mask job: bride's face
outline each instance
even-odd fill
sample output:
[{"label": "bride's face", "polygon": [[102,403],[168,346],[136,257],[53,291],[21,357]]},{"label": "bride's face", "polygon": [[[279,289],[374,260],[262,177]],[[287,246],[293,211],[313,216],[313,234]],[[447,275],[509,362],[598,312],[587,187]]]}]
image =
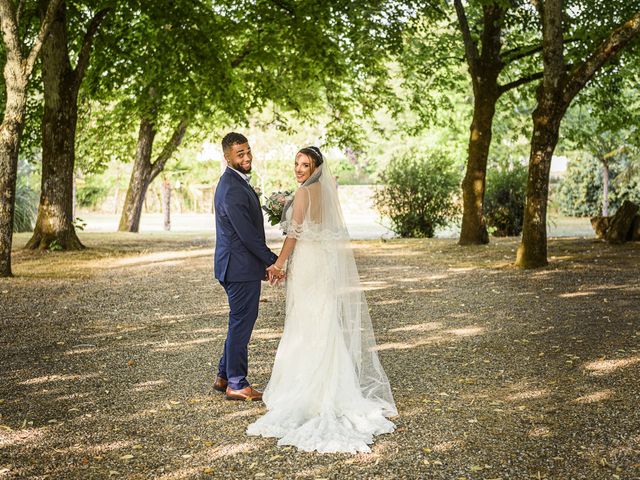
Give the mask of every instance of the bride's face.
[{"label": "bride's face", "polygon": [[313,172],[315,168],[313,161],[310,157],[303,153],[298,153],[295,159],[295,165],[294,169],[296,177],[297,182],[301,184],[308,179]]}]

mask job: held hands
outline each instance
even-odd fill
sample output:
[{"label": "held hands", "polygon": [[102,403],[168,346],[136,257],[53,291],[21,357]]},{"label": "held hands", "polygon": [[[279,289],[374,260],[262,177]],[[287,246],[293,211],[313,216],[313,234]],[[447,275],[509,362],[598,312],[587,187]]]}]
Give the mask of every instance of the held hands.
[{"label": "held hands", "polygon": [[282,281],[286,279],[285,269],[280,267],[275,263],[266,269],[267,277],[270,285],[279,285]]}]

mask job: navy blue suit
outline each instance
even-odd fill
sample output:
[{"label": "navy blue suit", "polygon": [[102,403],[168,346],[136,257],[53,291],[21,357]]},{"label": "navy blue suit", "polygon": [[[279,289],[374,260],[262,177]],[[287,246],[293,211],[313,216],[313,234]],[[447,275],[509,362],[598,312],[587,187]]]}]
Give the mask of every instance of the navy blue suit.
[{"label": "navy blue suit", "polygon": [[216,227],[216,238],[214,267],[215,275],[227,293],[230,309],[228,331],[218,369],[218,375],[228,380],[230,389],[240,389],[250,385],[246,378],[248,370],[248,345],[255,322],[257,318],[261,286],[261,282],[265,277],[267,267],[275,263],[277,256],[266,246],[262,211],[257,194],[239,174],[227,168],[220,179],[215,192],[214,200]]}]

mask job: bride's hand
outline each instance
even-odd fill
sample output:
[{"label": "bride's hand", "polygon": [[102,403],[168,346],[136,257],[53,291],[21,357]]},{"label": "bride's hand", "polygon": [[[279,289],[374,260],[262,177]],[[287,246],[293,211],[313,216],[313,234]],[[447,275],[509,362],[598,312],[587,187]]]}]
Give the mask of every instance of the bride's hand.
[{"label": "bride's hand", "polygon": [[267,271],[270,285],[275,285],[280,283],[285,277],[285,273],[283,268],[278,267],[275,263],[266,269]]}]

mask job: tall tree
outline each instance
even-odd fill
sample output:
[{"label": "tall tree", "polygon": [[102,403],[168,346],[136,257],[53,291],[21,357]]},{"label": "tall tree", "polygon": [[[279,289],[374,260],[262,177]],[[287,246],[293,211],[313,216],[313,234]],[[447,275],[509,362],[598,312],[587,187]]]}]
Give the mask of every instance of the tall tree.
[{"label": "tall tree", "polygon": [[[619,172],[621,166],[640,152],[640,96],[637,91],[637,81],[640,70],[640,60],[636,52],[630,51],[624,63],[611,62],[607,67],[603,67],[603,74],[594,80],[595,86],[584,90],[578,96],[567,112],[563,129],[564,134],[558,147],[564,151],[580,151],[598,160],[602,170],[602,199],[601,216],[608,216],[611,176],[612,170]],[[617,179],[619,183],[624,176]]]},{"label": "tall tree", "polygon": [[[529,95],[527,86],[541,78],[542,74],[538,54],[541,50],[540,26],[528,0],[506,2],[499,0],[468,1],[454,0],[452,8],[444,4],[433,22],[432,13],[427,12],[426,18],[420,18],[416,29],[407,36],[402,61],[405,86],[413,90],[410,103],[413,110],[417,111],[425,127],[439,123],[446,116],[445,111],[459,108],[460,104],[453,100],[453,91],[464,90],[464,95],[472,98],[471,121],[467,136],[466,173],[462,184],[463,208],[462,226],[459,241],[461,245],[485,243],[489,241],[483,213],[486,173],[490,152],[495,156],[503,151],[491,150],[494,138],[496,120],[509,123],[519,115],[522,98]],[[499,132],[500,139],[511,135],[508,131]]]},{"label": "tall tree", "polygon": [[[189,126],[196,137],[202,138],[210,122],[216,123],[223,114],[233,118],[237,116],[236,109],[243,110],[242,102],[233,103],[232,99],[239,83],[229,74],[229,60],[226,53],[230,48],[227,37],[229,33],[219,12],[215,12],[207,2],[185,0],[180,2],[157,2],[135,12],[132,18],[118,15],[111,29],[121,41],[107,44],[101,52],[93,80],[94,92],[103,105],[103,112],[96,120],[99,129],[106,124],[119,130],[102,142],[118,142],[134,150],[132,171],[119,224],[120,231],[138,232],[146,192],[185,139]],[[126,138],[134,125],[138,129],[134,147]],[[108,72],[107,79],[99,73],[103,69]],[[126,150],[121,150],[122,155],[132,155]],[[118,62],[112,62],[112,58],[120,58]]]},{"label": "tall tree", "polygon": [[[483,214],[483,210],[487,165],[492,137],[492,131],[497,102],[502,95],[510,90],[543,77],[541,72],[527,73],[527,68],[522,69],[522,60],[527,59],[541,50],[540,42],[535,42],[535,32],[526,32],[530,28],[535,28],[535,22],[531,22],[530,11],[518,2],[509,2],[499,1],[481,2],[481,11],[475,15],[475,20],[471,26],[462,0],[453,0],[464,47],[465,56],[473,88],[473,116],[470,128],[466,173],[462,184],[463,198],[463,214],[459,244],[463,245],[488,243],[489,239]],[[534,43],[522,45],[504,50],[503,45],[504,37],[508,35],[507,40],[513,43],[527,38]],[[511,72],[503,72],[510,66],[516,66],[516,76],[506,81],[500,80]],[[473,33],[480,31],[479,40]],[[519,33],[519,38],[514,35],[514,31]]]},{"label": "tall tree", "polygon": [[[93,13],[86,5],[75,5],[66,0],[62,0],[56,10],[48,37],[44,41],[42,52],[42,71],[44,102],[44,111],[41,122],[42,150],[42,170],[41,193],[37,219],[33,235],[26,245],[27,249],[48,248],[54,241],[56,246],[66,251],[84,248],[75,232],[73,216],[76,130],[78,115],[78,95],[89,64],[94,39],[110,8],[106,6],[96,8]],[[69,33],[69,23],[81,23],[87,17],[86,26],[74,35]],[[74,67],[71,62],[72,55],[77,58]],[[77,51],[72,51],[77,44]]]},{"label": "tall tree", "polygon": [[[331,112],[327,132],[339,139],[357,140],[359,118],[377,108],[377,100],[388,94],[385,62],[391,50],[400,44],[401,25],[407,21],[406,6],[388,0],[369,0],[355,6],[350,2],[220,2],[213,11],[209,4],[190,1],[188,9],[176,2],[141,12],[134,22],[123,25],[120,33],[123,43],[111,47],[120,50],[103,56],[103,62],[112,64],[107,79],[95,80],[99,91],[105,92],[102,103],[106,121],[129,126],[122,131],[131,131],[131,119],[136,119],[138,132],[131,178],[119,226],[120,230],[137,232],[146,190],[187,135],[244,123],[251,113],[274,104],[274,111],[292,113],[302,119],[313,120],[326,111]],[[123,58],[122,62],[112,62],[111,58]],[[115,81],[119,88],[108,86]]]},{"label": "tall tree", "polygon": [[[546,221],[550,166],[553,154],[558,141],[561,121],[574,98],[606,63],[617,55],[635,39],[640,32],[640,10],[630,2],[622,2],[622,5],[609,5],[616,8],[616,19],[624,12],[632,11],[627,18],[616,28],[605,33],[596,47],[587,54],[587,58],[572,65],[568,65],[565,58],[565,44],[566,30],[583,21],[579,18],[570,23],[570,14],[563,0],[546,0],[538,5],[543,27],[543,53],[544,75],[537,92],[537,106],[532,115],[533,124],[527,188],[527,195],[522,238],[516,257],[516,265],[522,268],[535,268],[547,265],[547,240]],[[584,14],[583,8],[577,10],[579,15]],[[600,18],[600,24],[607,24]],[[578,29],[585,29],[581,24]],[[598,32],[586,32],[593,34]]]},{"label": "tall tree", "polygon": [[[11,254],[15,201],[17,166],[21,139],[24,126],[28,84],[43,43],[51,26],[53,17],[61,0],[50,0],[35,38],[29,38],[29,28],[22,26],[20,21],[24,11],[25,2],[20,1],[17,10],[11,0],[0,0],[0,23],[6,58],[3,72],[5,85],[5,105],[3,118],[0,127],[0,276],[11,276]],[[22,54],[29,44],[28,55]],[[26,33],[21,39],[21,31]]]}]

